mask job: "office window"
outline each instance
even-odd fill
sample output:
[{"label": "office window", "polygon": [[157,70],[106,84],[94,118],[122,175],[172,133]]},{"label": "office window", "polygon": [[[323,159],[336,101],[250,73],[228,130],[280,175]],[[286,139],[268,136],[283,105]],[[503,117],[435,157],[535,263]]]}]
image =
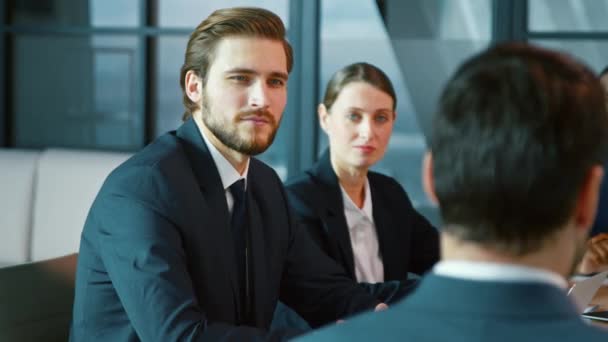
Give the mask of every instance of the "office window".
[{"label": "office window", "polygon": [[9,2],[9,24],[18,25],[30,25],[55,27],[59,26],[66,27],[137,27],[140,23],[140,14],[141,0],[131,0],[127,1],[119,0],[17,0]]},{"label": "office window", "polygon": [[11,89],[14,114],[14,142],[17,147],[38,148],[50,146],[128,150],[143,146],[143,118],[137,107],[136,89],[140,88],[142,77],[138,69],[140,48],[136,37],[125,35],[58,35],[54,36],[17,34],[13,38],[12,50],[14,63]]},{"label": "office window", "polygon": [[[183,112],[182,97],[178,79],[186,43],[191,32],[202,20],[220,7],[251,6],[266,8],[278,14],[288,26],[290,0],[228,0],[221,2],[190,0],[51,0],[47,1],[21,0],[1,4],[6,23],[0,19],[0,27],[7,43],[7,68],[3,69],[8,75],[7,99],[9,115],[0,118],[9,124],[6,130],[9,145],[22,148],[69,147],[136,151],[156,137],[179,126]],[[287,175],[287,132],[280,130],[272,147],[260,157],[276,169],[284,179]]]},{"label": "office window", "polygon": [[[555,0],[550,1],[542,0],[529,0],[528,5],[528,11],[529,41],[549,48],[567,52],[585,63],[598,73],[608,65],[608,40],[604,32],[608,31],[608,0],[581,1]],[[572,33],[577,33],[573,37]]]},{"label": "office window", "polygon": [[542,32],[560,31],[581,32],[608,31],[608,0],[602,0],[583,1],[577,0],[528,0],[528,26],[531,31]]},{"label": "office window", "polygon": [[283,20],[284,24],[288,27],[289,0],[236,0],[210,1],[176,0],[159,0],[159,9],[158,14],[160,27],[170,27],[174,28],[178,27],[183,28],[192,29],[197,26],[200,22],[218,8],[225,8],[241,6],[258,7],[267,9],[275,13]]},{"label": "office window", "polygon": [[[431,205],[423,191],[421,183],[421,161],[426,148],[425,136],[429,134],[431,117],[439,94],[444,83],[457,66],[466,58],[486,46],[491,41],[492,11],[492,0],[448,0],[410,1],[390,0],[379,2],[371,0],[353,2],[348,0],[326,0],[322,2],[321,30],[321,66],[320,89],[324,92],[326,83],[335,71],[348,64],[360,61],[369,62],[381,68],[391,79],[398,97],[397,118],[388,150],[383,160],[376,165],[375,169],[396,179],[404,186],[415,206],[423,210]],[[325,134],[321,130],[319,145],[323,151],[327,145]]]}]

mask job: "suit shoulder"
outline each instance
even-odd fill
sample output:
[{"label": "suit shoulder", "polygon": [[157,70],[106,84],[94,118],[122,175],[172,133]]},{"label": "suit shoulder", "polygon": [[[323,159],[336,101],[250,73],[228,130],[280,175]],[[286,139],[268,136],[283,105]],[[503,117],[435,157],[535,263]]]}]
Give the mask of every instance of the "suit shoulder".
[{"label": "suit shoulder", "polygon": [[184,170],[188,169],[184,152],[177,138],[170,134],[165,134],[154,141],[113,170],[107,178],[104,187],[113,186],[119,186],[128,189],[141,184],[150,182],[153,179],[171,179],[169,175],[177,170]]},{"label": "suit shoulder", "polygon": [[308,172],[305,172],[291,178],[285,183],[285,187],[288,192],[297,195],[301,195],[307,197],[318,190],[318,185],[315,181],[312,175]]},{"label": "suit shoulder", "polygon": [[185,155],[178,138],[171,134],[166,134],[154,140],[154,141],[135,154],[122,165],[120,165],[126,167],[139,166],[164,167],[166,165],[175,162],[176,158],[183,158]]},{"label": "suit shoulder", "polygon": [[305,219],[309,219],[318,216],[318,213],[323,202],[324,191],[318,181],[307,171],[292,178],[286,182],[285,187],[290,205],[299,217]]},{"label": "suit shoulder", "polygon": [[382,185],[400,189],[401,191],[405,191],[401,185],[397,180],[392,177],[373,171],[370,171],[368,175],[369,175],[370,182],[371,181]]},{"label": "suit shoulder", "polygon": [[337,325],[329,325],[323,328],[315,330],[297,341],[371,341],[376,340],[399,341],[410,335],[411,325],[403,325],[404,319],[403,312],[395,312],[391,306],[391,309],[380,312],[366,312],[350,318],[344,323]]},{"label": "suit shoulder", "polygon": [[290,179],[285,183],[285,187],[287,192],[290,197],[293,197],[301,201],[309,200],[313,201],[321,194],[321,189],[319,184],[309,172],[305,172]]},{"label": "suit shoulder", "polygon": [[409,200],[407,193],[400,183],[395,179],[389,176],[376,172],[369,171],[370,186],[375,187],[381,188],[383,193],[391,194],[389,195],[394,196],[398,196],[402,197],[405,196]]},{"label": "suit shoulder", "polygon": [[251,158],[250,161],[249,172],[252,172],[256,178],[265,181],[269,181],[269,180],[280,183],[282,185],[281,179],[275,170],[271,167],[265,163],[261,161],[256,158]]}]

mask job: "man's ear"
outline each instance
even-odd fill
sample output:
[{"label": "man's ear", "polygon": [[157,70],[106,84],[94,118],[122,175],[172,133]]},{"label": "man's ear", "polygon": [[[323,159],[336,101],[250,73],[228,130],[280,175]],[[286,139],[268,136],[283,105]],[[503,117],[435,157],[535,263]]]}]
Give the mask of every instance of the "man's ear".
[{"label": "man's ear", "polygon": [[199,104],[202,98],[203,83],[201,78],[196,71],[190,70],[186,73],[184,83],[184,87],[186,94],[191,101],[197,104]]},{"label": "man's ear", "polygon": [[433,159],[431,151],[427,151],[424,156],[422,168],[422,175],[423,187],[425,192],[432,203],[438,205],[438,200],[435,191],[433,171]]},{"label": "man's ear", "polygon": [[327,121],[329,118],[329,114],[326,107],[323,103],[322,103],[318,105],[317,110],[318,117],[320,126],[323,130],[323,131],[327,133],[328,127]]},{"label": "man's ear", "polygon": [[599,165],[594,165],[588,172],[581,187],[576,201],[574,217],[575,223],[577,228],[582,230],[581,233],[587,234],[595,220],[600,193],[599,193],[604,171],[603,167]]}]

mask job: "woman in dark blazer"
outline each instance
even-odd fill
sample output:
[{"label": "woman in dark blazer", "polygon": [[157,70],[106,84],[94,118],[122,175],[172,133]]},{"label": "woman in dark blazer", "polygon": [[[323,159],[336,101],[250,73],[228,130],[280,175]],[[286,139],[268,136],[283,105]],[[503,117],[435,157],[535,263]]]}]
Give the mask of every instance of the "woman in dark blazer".
[{"label": "woman in dark blazer", "polygon": [[421,215],[414,209],[404,189],[393,178],[368,170],[384,156],[389,141],[396,116],[396,96],[390,80],[379,68],[366,63],[355,63],[340,70],[334,75],[328,84],[323,102],[318,107],[319,122],[329,138],[329,148],[312,168],[286,184],[288,198],[297,215],[300,222],[310,233],[316,242],[326,253],[343,266],[351,278],[368,286],[381,300],[390,302],[398,298],[387,298],[382,282],[399,281],[407,285],[408,271],[421,275],[430,269],[439,258],[439,242],[437,230]]}]

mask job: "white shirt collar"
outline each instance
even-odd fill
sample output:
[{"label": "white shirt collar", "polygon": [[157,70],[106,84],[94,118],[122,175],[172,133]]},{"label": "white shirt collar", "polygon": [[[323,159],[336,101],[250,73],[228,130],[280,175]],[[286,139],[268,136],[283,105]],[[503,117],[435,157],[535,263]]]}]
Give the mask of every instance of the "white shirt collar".
[{"label": "white shirt collar", "polygon": [[355,271],[355,275],[358,282],[378,283],[384,281],[384,267],[381,256],[376,228],[373,219],[372,199],[369,182],[366,178],[364,192],[364,199],[362,208],[358,208],[350,198],[342,186],[340,186],[342,193],[344,208],[344,213],[349,231],[349,235],[353,254],[353,259]]},{"label": "white shirt collar", "polygon": [[226,191],[232,184],[241,179],[245,179],[245,188],[247,188],[247,178],[250,158],[247,159],[247,163],[244,171],[241,176],[238,172],[230,163],[217,149],[210,141],[205,134],[205,131],[199,127],[199,130],[217,168],[221,179],[224,190]]},{"label": "white shirt collar", "polygon": [[543,269],[511,264],[487,262],[478,262],[458,260],[439,261],[433,268],[433,272],[438,275],[449,277],[480,281],[524,282],[537,282],[551,284],[560,288],[567,289],[567,282],[563,277],[556,273]]},{"label": "white shirt collar", "polygon": [[373,208],[369,181],[366,177],[365,185],[364,198],[363,208],[359,208],[352,200],[344,189],[341,184],[340,187],[342,194],[344,209],[351,212],[357,212],[366,217],[373,223]]}]

